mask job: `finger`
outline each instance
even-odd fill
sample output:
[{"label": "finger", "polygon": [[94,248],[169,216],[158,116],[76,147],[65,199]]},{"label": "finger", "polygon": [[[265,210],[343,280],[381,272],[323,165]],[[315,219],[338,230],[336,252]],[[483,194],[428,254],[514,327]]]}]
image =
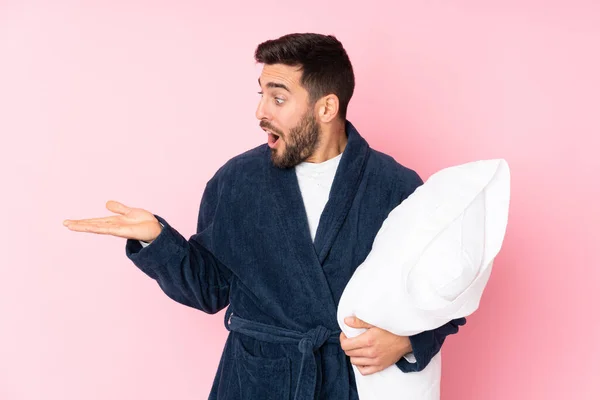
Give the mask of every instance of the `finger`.
[{"label": "finger", "polygon": [[367,323],[356,317],[348,317],[344,319],[344,322],[349,326],[353,328],[372,328],[373,326]]},{"label": "finger", "polygon": [[128,207],[121,203],[116,201],[111,200],[106,203],[106,208],[111,211],[119,214],[126,215],[132,210]]},{"label": "finger", "polygon": [[105,224],[96,224],[74,221],[67,225],[68,229],[79,232],[83,232],[103,234],[108,234],[112,226]]},{"label": "finger", "polygon": [[345,351],[345,354],[350,357],[359,357],[370,358],[374,358],[378,355],[375,354],[375,348],[373,347],[364,347],[362,348]]},{"label": "finger", "polygon": [[373,374],[382,370],[382,368],[378,366],[369,366],[361,367],[357,366],[358,369],[361,374],[361,375],[365,376]]},{"label": "finger", "polygon": [[368,358],[362,357],[351,357],[350,360],[351,364],[358,366],[364,367],[367,366],[373,366],[377,364],[375,359]]},{"label": "finger", "polygon": [[110,217],[93,218],[89,219],[73,220],[66,220],[62,223],[67,226],[71,224],[77,223],[78,224],[91,224],[95,225],[110,224],[116,223],[119,217],[120,216],[108,216]]},{"label": "finger", "polygon": [[373,344],[372,333],[369,331],[367,331],[355,337],[346,339],[343,344],[341,343],[343,351],[348,351],[362,348],[367,347],[371,347]]},{"label": "finger", "polygon": [[127,226],[122,226],[114,224],[95,224],[77,223],[73,223],[66,226],[72,231],[92,233],[99,234],[109,235],[126,238],[130,238],[133,233],[131,227]]}]

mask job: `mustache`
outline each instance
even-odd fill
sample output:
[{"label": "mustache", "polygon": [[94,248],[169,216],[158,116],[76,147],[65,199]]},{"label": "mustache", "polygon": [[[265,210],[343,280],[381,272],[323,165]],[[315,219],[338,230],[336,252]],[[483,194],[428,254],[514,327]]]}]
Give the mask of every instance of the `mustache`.
[{"label": "mustache", "polygon": [[260,121],[260,124],[259,124],[261,128],[269,130],[279,135],[279,136],[283,136],[283,132],[273,126],[267,121]]}]

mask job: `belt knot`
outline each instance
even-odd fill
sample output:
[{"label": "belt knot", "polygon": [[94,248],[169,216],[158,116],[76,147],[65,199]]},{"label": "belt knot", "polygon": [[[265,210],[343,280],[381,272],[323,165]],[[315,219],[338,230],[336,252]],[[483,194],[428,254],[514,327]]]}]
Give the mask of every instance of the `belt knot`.
[{"label": "belt knot", "polygon": [[303,336],[298,345],[298,347],[301,353],[313,352],[322,347],[331,335],[331,331],[323,326],[320,325],[315,328],[310,330]]}]

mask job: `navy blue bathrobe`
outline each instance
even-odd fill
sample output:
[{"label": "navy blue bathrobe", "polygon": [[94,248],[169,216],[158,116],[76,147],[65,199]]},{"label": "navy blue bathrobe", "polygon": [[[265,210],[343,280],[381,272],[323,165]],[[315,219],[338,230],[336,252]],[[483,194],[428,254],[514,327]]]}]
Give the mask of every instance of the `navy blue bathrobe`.
[{"label": "navy blue bathrobe", "polygon": [[[207,184],[201,201],[196,233],[187,240],[161,217],[155,216],[165,227],[152,244],[144,248],[136,240],[127,240],[125,255],[146,274],[157,281],[162,290],[175,301],[211,314],[228,307],[225,316],[225,325],[230,332],[225,345],[209,399],[328,399],[335,400],[358,399],[355,380],[349,359],[340,347],[336,310],[344,288],[355,270],[367,257],[376,234],[389,212],[411,194],[422,182],[417,173],[399,164],[392,158],[370,148],[351,123],[346,121],[348,141],[333,182],[329,199],[321,216],[314,244],[311,238],[306,213],[294,169],[282,169],[272,166],[269,147],[262,145],[228,161]],[[446,336],[458,332],[458,326],[466,322],[464,318],[410,338],[417,363],[410,363],[403,358],[395,365],[406,372],[422,370],[439,350]]]}]

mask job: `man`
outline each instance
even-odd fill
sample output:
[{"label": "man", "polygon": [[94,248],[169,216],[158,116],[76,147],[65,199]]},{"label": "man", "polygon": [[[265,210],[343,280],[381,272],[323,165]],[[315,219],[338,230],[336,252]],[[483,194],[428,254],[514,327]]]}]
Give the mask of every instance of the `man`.
[{"label": "man", "polygon": [[408,373],[422,370],[439,350],[446,336],[457,332],[464,319],[456,320],[435,330],[408,337],[401,337],[358,320],[348,321],[349,326],[369,328],[361,336],[349,339],[339,332],[336,320],[336,308],[346,283],[370,251],[375,236],[387,214],[423,183],[415,172],[398,164],[390,157],[371,149],[345,115],[354,89],[354,75],[350,61],[342,45],[335,37],[316,34],[291,34],[259,44],[254,58],[264,66],[259,81],[261,98],[255,114],[267,136],[267,143],[233,158],[223,166],[207,184],[201,201],[196,234],[186,240],[161,217],[139,208],[131,208],[116,202],[107,202],[107,208],[119,216],[64,222],[71,229],[127,238],[126,253],[136,266],[156,281],[165,293],[175,301],[213,314],[227,307],[224,324],[230,330],[209,399],[358,399],[351,363],[357,365],[362,375],[371,374],[391,366]]}]

